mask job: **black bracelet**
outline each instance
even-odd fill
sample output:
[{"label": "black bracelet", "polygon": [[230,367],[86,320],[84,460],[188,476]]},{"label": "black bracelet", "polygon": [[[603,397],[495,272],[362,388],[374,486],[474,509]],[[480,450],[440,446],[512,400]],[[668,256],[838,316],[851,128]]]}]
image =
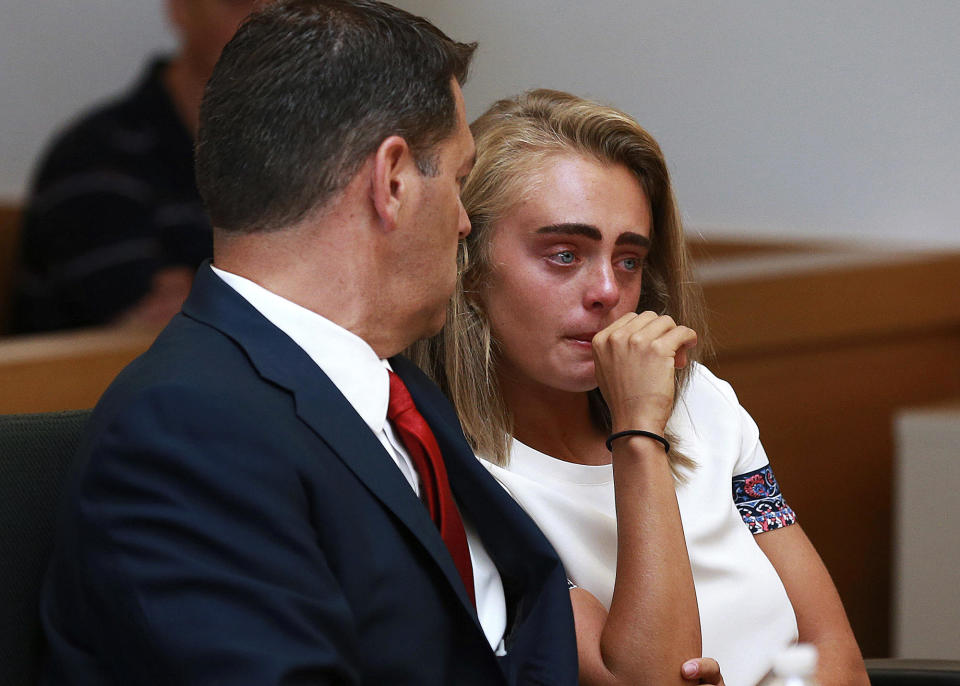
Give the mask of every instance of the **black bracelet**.
[{"label": "black bracelet", "polygon": [[669,453],[670,447],[669,441],[665,438],[655,433],[642,430],[624,430],[610,435],[606,440],[606,446],[608,450],[612,452],[612,442],[617,439],[629,436],[642,436],[650,438],[657,441],[663,445],[666,453]]}]

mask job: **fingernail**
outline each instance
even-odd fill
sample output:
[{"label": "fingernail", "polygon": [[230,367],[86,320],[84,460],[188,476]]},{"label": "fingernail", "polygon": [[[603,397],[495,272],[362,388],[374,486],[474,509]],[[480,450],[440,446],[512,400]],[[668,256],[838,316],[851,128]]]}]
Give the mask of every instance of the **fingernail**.
[{"label": "fingernail", "polygon": [[683,675],[688,678],[693,677],[697,674],[698,666],[697,662],[694,659],[683,664],[682,669]]}]

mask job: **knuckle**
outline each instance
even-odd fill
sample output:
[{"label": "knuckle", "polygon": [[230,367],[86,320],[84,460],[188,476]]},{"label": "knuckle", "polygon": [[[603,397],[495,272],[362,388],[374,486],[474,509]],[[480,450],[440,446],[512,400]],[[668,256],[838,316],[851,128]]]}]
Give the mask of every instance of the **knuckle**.
[{"label": "knuckle", "polygon": [[659,338],[651,343],[652,350],[657,354],[664,357],[673,355],[675,351],[673,347]]}]

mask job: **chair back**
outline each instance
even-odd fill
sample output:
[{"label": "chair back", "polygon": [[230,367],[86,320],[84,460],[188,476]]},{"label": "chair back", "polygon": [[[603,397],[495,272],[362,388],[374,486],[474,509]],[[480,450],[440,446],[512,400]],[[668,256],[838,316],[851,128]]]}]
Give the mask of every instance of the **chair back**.
[{"label": "chair back", "polygon": [[37,683],[43,643],[39,614],[39,595],[44,572],[50,554],[62,486],[91,410],[73,410],[47,413],[0,415],[0,683],[4,686],[33,686]]},{"label": "chair back", "polygon": [[960,661],[950,660],[906,659],[897,658],[893,659],[869,659],[865,661],[872,686],[960,686]]},{"label": "chair back", "polygon": [[17,254],[19,245],[20,217],[19,208],[4,204],[0,204],[0,335],[6,334],[12,301],[12,289],[18,258]]}]

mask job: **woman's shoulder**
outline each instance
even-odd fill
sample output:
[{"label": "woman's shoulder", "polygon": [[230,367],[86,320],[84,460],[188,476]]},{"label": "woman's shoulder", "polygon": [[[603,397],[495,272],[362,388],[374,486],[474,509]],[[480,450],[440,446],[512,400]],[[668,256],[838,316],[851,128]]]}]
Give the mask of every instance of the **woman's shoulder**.
[{"label": "woman's shoulder", "polygon": [[731,385],[718,377],[702,364],[693,364],[686,384],[682,389],[668,427],[676,438],[681,449],[704,469],[708,463],[721,473],[729,475],[740,455],[747,429],[745,423],[746,413],[740,405]]},{"label": "woman's shoulder", "polygon": [[702,363],[694,362],[691,366],[690,373],[686,384],[681,390],[681,398],[686,404],[706,405],[713,409],[725,408],[731,410],[736,410],[740,406],[735,392],[730,384],[717,376]]},{"label": "woman's shoulder", "polygon": [[[675,421],[678,437],[691,439],[696,447],[695,454],[690,456],[699,463],[725,464],[724,473],[729,466],[729,474],[742,474],[766,465],[769,461],[761,444],[757,425],[745,408],[741,405],[731,385],[718,377],[701,364],[695,364],[691,371],[688,383],[683,390],[671,421]],[[706,453],[713,455],[708,459]]]}]

